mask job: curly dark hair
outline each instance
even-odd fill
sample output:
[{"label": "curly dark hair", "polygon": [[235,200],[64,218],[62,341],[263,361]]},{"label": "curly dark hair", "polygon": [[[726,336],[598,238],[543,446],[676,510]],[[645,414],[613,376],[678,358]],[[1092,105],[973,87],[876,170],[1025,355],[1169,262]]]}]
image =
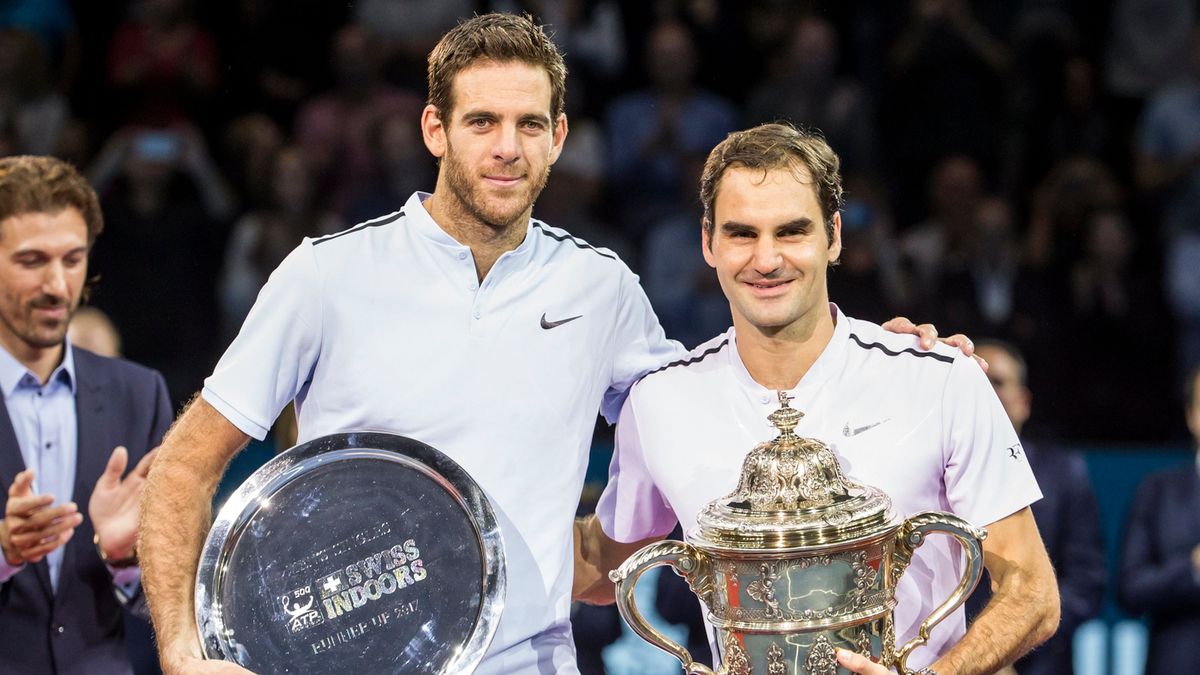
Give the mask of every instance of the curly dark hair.
[{"label": "curly dark hair", "polygon": [[103,218],[98,198],[94,190],[72,165],[56,158],[44,156],[11,156],[0,159],[0,222],[14,216],[35,213],[55,213],[67,208],[76,208],[86,223],[89,246],[93,243],[103,228]]}]

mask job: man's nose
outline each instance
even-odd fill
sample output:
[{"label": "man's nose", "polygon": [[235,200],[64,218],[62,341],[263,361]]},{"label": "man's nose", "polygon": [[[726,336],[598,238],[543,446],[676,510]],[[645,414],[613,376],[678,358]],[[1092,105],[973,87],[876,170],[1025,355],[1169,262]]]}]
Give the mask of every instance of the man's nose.
[{"label": "man's nose", "polygon": [[519,157],[520,153],[520,146],[519,142],[518,131],[515,125],[500,125],[495,141],[495,145],[493,150],[495,158],[504,163],[511,163]]},{"label": "man's nose", "polygon": [[762,236],[755,244],[754,253],[752,264],[755,270],[761,274],[768,274],[777,270],[781,266],[782,258],[778,243],[773,237]]},{"label": "man's nose", "polygon": [[65,297],[67,293],[66,270],[61,262],[51,262],[46,268],[42,286],[44,293],[58,297]]}]

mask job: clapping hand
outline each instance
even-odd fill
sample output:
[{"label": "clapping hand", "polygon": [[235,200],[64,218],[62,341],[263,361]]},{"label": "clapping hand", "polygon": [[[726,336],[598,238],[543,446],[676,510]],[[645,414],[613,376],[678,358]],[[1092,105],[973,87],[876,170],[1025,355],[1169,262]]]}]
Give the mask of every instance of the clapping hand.
[{"label": "clapping hand", "polygon": [[48,554],[66,543],[82,520],[75,503],[71,502],[54,506],[55,496],[50,494],[33,494],[34,470],[27,469],[17,474],[9,488],[3,518],[0,522],[0,547],[7,563],[14,566],[39,562]]},{"label": "clapping hand", "polygon": [[88,506],[88,510],[95,532],[108,560],[126,560],[135,556],[136,548],[139,500],[155,453],[151,452],[144,456],[127,476],[122,477],[128,462],[128,453],[125,447],[119,445],[114,450],[104,471],[95,484]]}]

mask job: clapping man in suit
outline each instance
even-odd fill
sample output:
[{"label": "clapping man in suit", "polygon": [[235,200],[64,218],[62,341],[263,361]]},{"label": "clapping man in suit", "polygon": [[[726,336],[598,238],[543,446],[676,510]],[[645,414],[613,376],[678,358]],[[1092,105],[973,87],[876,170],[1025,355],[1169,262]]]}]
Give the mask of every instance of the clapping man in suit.
[{"label": "clapping man in suit", "polygon": [[123,360],[101,357],[70,345],[65,338],[70,319],[79,304],[87,278],[88,253],[103,225],[96,194],[70,165],[47,157],[11,157],[0,160],[0,419],[0,488],[4,505],[0,533],[0,674],[115,674],[132,672],[125,645],[122,606],[141,608],[136,550],[138,503],[152,454],[172,417],[164,381],[159,373]]}]

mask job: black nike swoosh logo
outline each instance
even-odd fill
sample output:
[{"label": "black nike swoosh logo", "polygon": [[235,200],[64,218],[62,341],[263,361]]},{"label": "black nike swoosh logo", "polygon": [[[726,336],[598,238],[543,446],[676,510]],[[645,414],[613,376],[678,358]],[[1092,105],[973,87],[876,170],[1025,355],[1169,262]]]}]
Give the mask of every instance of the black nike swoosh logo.
[{"label": "black nike swoosh logo", "polygon": [[560,326],[576,319],[581,318],[582,315],[579,315],[556,321],[548,321],[545,314],[543,314],[540,320],[541,329],[551,329]]}]

